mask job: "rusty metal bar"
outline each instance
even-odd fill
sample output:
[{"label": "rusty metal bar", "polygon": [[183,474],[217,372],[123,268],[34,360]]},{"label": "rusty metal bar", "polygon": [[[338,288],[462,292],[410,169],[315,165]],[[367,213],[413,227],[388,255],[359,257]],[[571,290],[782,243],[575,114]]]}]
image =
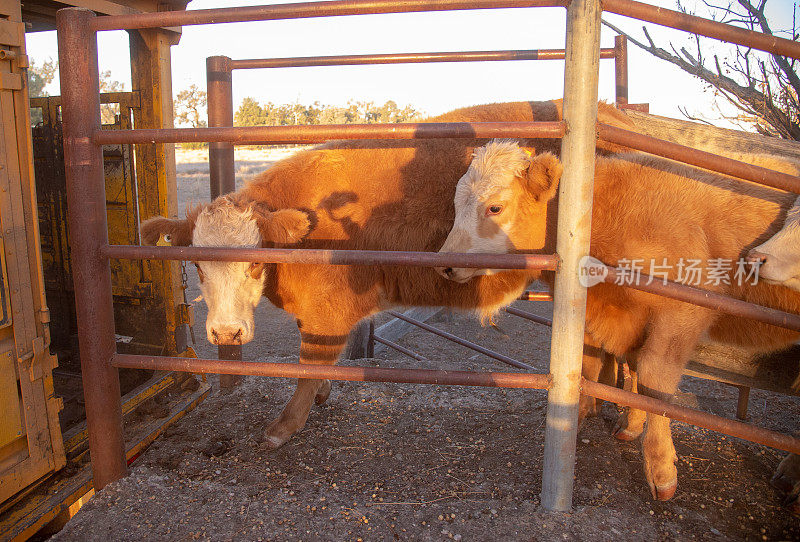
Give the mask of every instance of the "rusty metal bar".
[{"label": "rusty metal bar", "polygon": [[557,255],[515,254],[448,253],[306,249],[203,247],[188,247],[176,246],[166,247],[123,245],[106,245],[99,248],[99,254],[108,258],[200,261],[222,261],[346,265],[396,265],[426,267],[448,266],[471,268],[520,269],[536,269],[553,270],[557,268],[559,261]]},{"label": "rusty metal bar", "polygon": [[[208,126],[213,127],[233,126],[233,106],[230,58],[222,56],[214,56],[206,58]],[[212,201],[221,195],[235,191],[235,177],[234,146],[229,142],[211,142],[209,146],[209,170],[210,194]],[[228,360],[242,360],[242,350],[241,345],[219,345],[218,350],[218,358]],[[240,382],[241,378],[235,375],[219,375],[219,385],[221,390],[230,390]]]},{"label": "rusty metal bar", "polygon": [[581,258],[589,255],[597,125],[601,5],[600,0],[571,0],[567,9],[566,44],[567,56],[564,83],[563,118],[569,129],[562,140],[561,153],[564,169],[559,188],[557,239],[557,251],[563,263],[556,274],[554,288],[553,320],[555,324],[551,335],[550,368],[553,384],[548,392],[541,502],[543,509],[555,511],[567,511],[571,508],[574,473],[587,291],[579,279]]},{"label": "rusty metal bar", "polygon": [[382,338],[378,336],[373,334],[372,337],[373,340],[404,354],[418,361],[426,361],[426,358],[420,354],[417,353],[398,344],[388,340]]},{"label": "rusty metal bar", "polygon": [[[136,355],[114,354],[110,365],[120,368],[146,369],[200,373],[216,373],[273,377],[326,379],[361,382],[390,382],[401,383],[542,389],[548,389],[550,385],[550,375],[531,373],[481,372],[387,368],[233,361]],[[800,439],[659,400],[587,380],[581,378],[581,389],[585,394],[601,399],[655,413],[674,419],[793,453],[800,453]]]},{"label": "rusty metal bar", "polygon": [[774,188],[800,194],[800,177],[798,177],[764,168],[681,145],[601,123],[598,123],[598,135],[601,140],[618,144],[652,154],[668,158]]},{"label": "rusty metal bar", "polygon": [[[628,56],[627,37],[623,35],[617,35],[615,38],[615,45],[614,49],[615,55],[615,101],[618,106],[624,106],[629,103],[628,84]],[[602,49],[601,51],[601,59],[602,57]]]},{"label": "rusty metal bar", "polygon": [[[234,117],[233,108],[231,66],[231,59],[224,56],[213,56],[206,59],[207,80],[208,126],[212,128],[219,127],[232,127]],[[223,194],[235,191],[235,179],[234,146],[229,142],[218,141],[209,143],[209,157],[210,191],[212,200]]]},{"label": "rusty metal bar", "polygon": [[749,30],[664,8],[650,5],[632,0],[603,0],[603,7],[605,11],[669,27],[776,54],[800,59],[800,43],[787,39],[777,37]]},{"label": "rusty metal bar", "polygon": [[62,98],[64,155],[71,241],[72,265],[87,427],[94,485],[97,490],[127,474],[123,435],[120,385],[117,369],[108,364],[115,351],[114,319],[110,265],[100,252],[108,243],[104,173],[102,148],[91,144],[91,134],[100,130],[100,105],[96,33],[89,28],[96,15],[88,9],[71,8],[58,11],[56,17]]},{"label": "rusty metal bar", "polygon": [[476,344],[412,318],[410,318],[399,312],[390,310],[385,312],[399,319],[460,345],[512,366],[531,371],[536,369],[532,366],[524,363]]},{"label": "rusty metal bar", "polygon": [[354,366],[335,366],[304,364],[229,361],[205,359],[115,354],[111,361],[112,366],[122,368],[165,370],[201,373],[212,373],[274,377],[316,379],[326,379],[363,382],[387,382],[421,384],[540,389],[547,389],[550,384],[550,375],[531,373],[479,372],[461,371],[385,368]]},{"label": "rusty metal bar", "polygon": [[[170,11],[99,17],[93,21],[91,29],[95,31],[119,30],[267,20],[275,20],[355,15],[396,13],[537,7],[565,7],[570,3],[566,0],[402,0],[339,0],[332,1],[245,7],[179,11]],[[794,58],[800,58],[800,43],[789,40],[752,31],[667,9],[629,0],[604,0],[603,10],[625,16],[761,50]]]},{"label": "rusty metal bar", "polygon": [[[365,65],[421,63],[500,61],[537,60],[556,60],[565,58],[565,51],[558,49],[543,49],[539,50],[514,50],[492,51],[408,53],[356,55],[299,57],[260,59],[244,59],[230,60],[230,69],[250,69],[349,65]],[[603,48],[601,52],[601,59],[611,59],[617,57],[617,48]]]},{"label": "rusty metal bar", "polygon": [[567,0],[370,0],[339,0],[333,1],[314,2],[182,11],[169,11],[100,17],[91,25],[94,31],[118,30],[240,22],[375,14],[490,9],[536,7],[565,7]]},{"label": "rusty metal bar", "polygon": [[[624,282],[623,286],[679,300],[735,316],[752,319],[779,327],[800,331],[800,315],[785,312],[748,302],[721,294],[670,281],[665,282],[661,279],[642,274],[639,279],[633,283]],[[617,282],[620,270],[614,267],[606,266],[608,273],[604,279],[606,283],[613,284]]]},{"label": "rusty metal bar", "polygon": [[547,326],[552,327],[553,325],[553,320],[543,317],[524,311],[510,307],[505,307],[504,311],[510,314]]},{"label": "rusty metal bar", "polygon": [[99,130],[93,134],[92,141],[97,145],[134,143],[227,142],[235,144],[265,144],[312,143],[334,139],[418,139],[441,138],[494,138],[515,137],[538,138],[561,138],[565,132],[564,122],[496,122],[474,123],[415,123],[269,126],[165,129]]},{"label": "rusty metal bar", "polygon": [[593,397],[642,410],[736,437],[789,452],[800,453],[800,439],[737,421],[706,413],[670,403],[639,394],[630,392],[584,379],[582,379],[582,392]]},{"label": "rusty metal bar", "polygon": [[553,296],[549,292],[539,291],[525,291],[517,300],[526,301],[553,301]]}]

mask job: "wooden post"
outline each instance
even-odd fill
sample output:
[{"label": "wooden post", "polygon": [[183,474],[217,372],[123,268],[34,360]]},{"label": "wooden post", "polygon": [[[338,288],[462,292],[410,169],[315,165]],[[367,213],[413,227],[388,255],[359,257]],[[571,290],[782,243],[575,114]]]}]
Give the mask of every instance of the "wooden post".
[{"label": "wooden post", "polygon": [[[129,31],[132,88],[140,94],[140,109],[134,109],[134,128],[170,128],[174,127],[171,75],[171,47],[181,35],[164,29]],[[175,153],[173,144],[139,144],[135,146],[137,182],[141,221],[156,215],[178,216]],[[178,344],[187,344],[185,336],[176,341],[176,333],[186,333],[186,326],[180,324],[177,307],[183,302],[181,283],[180,262],[142,262],[142,278],[158,288],[153,307],[147,313],[163,319],[165,351],[170,355],[178,354]]]},{"label": "wooden post", "polygon": [[548,394],[543,481],[541,503],[546,510],[567,511],[571,508],[584,330],[587,292],[580,282],[580,261],[589,254],[595,158],[601,9],[600,0],[571,0],[567,12],[566,62],[563,113],[567,128],[561,151],[564,170],[559,189],[557,252],[562,261],[555,282],[550,368],[553,382]]}]

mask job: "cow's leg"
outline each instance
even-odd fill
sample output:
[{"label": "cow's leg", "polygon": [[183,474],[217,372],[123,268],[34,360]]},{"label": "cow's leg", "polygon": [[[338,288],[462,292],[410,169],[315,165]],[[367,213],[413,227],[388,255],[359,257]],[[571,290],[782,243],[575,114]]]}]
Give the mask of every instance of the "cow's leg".
[{"label": "cow's leg", "polygon": [[772,485],[786,494],[785,503],[791,510],[795,514],[800,513],[800,456],[796,454],[788,454],[779,465],[771,481]]},{"label": "cow's leg", "polygon": [[[589,334],[585,334],[582,368],[582,375],[585,379],[610,385],[615,377],[614,364],[614,359],[612,355],[602,350],[598,342],[593,339]],[[593,397],[581,393],[579,407],[579,427],[586,417],[593,416],[598,413],[601,401]]]},{"label": "cow's leg", "polygon": [[[614,437],[622,441],[632,441],[636,439],[643,433],[645,423],[647,416],[647,412],[631,407],[624,407],[617,422],[613,431]],[[637,393],[637,379],[638,381],[637,371],[630,369],[631,383],[631,392]]]},{"label": "cow's leg", "polygon": [[[651,323],[650,331],[639,353],[637,361],[638,393],[668,401],[676,391],[683,371],[703,331],[707,328],[711,321],[708,312],[687,306],[656,315]],[[677,471],[675,464],[677,457],[672,439],[669,419],[649,412],[643,442],[643,451],[645,475],[653,497],[659,500],[669,500],[677,489]]]},{"label": "cow's leg", "polygon": [[[284,444],[290,437],[304,426],[308,417],[312,403],[322,404],[327,398],[330,392],[331,385],[329,380],[315,379],[298,379],[295,393],[276,420],[269,425],[265,432],[265,444],[272,448],[276,448]],[[349,329],[336,328],[325,332],[316,332],[316,328],[304,324],[301,331],[300,363],[327,365],[334,365],[347,342]]]}]

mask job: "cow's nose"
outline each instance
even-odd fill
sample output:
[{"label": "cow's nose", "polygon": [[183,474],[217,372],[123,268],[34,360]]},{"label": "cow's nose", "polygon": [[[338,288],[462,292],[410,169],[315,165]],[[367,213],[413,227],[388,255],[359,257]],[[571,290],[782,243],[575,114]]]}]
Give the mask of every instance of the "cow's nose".
[{"label": "cow's nose", "polygon": [[748,254],[746,258],[747,262],[753,265],[762,265],[766,264],[769,258],[768,254],[755,250],[751,250]]},{"label": "cow's nose", "polygon": [[213,339],[212,343],[219,345],[223,345],[242,344],[244,330],[240,327],[236,328],[211,328],[211,334]]}]

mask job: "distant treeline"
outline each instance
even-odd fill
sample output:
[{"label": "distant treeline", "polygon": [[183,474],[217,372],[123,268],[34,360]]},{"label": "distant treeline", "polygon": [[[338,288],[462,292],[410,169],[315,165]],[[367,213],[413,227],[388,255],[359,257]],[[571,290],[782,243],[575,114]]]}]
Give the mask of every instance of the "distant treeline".
[{"label": "distant treeline", "polygon": [[292,104],[274,104],[270,102],[261,104],[251,97],[245,97],[235,114],[233,123],[238,126],[283,125],[355,124],[411,122],[420,118],[424,115],[409,105],[401,109],[392,99],[381,105],[377,105],[373,102],[350,102],[345,106],[325,105],[315,101],[312,105]]}]

